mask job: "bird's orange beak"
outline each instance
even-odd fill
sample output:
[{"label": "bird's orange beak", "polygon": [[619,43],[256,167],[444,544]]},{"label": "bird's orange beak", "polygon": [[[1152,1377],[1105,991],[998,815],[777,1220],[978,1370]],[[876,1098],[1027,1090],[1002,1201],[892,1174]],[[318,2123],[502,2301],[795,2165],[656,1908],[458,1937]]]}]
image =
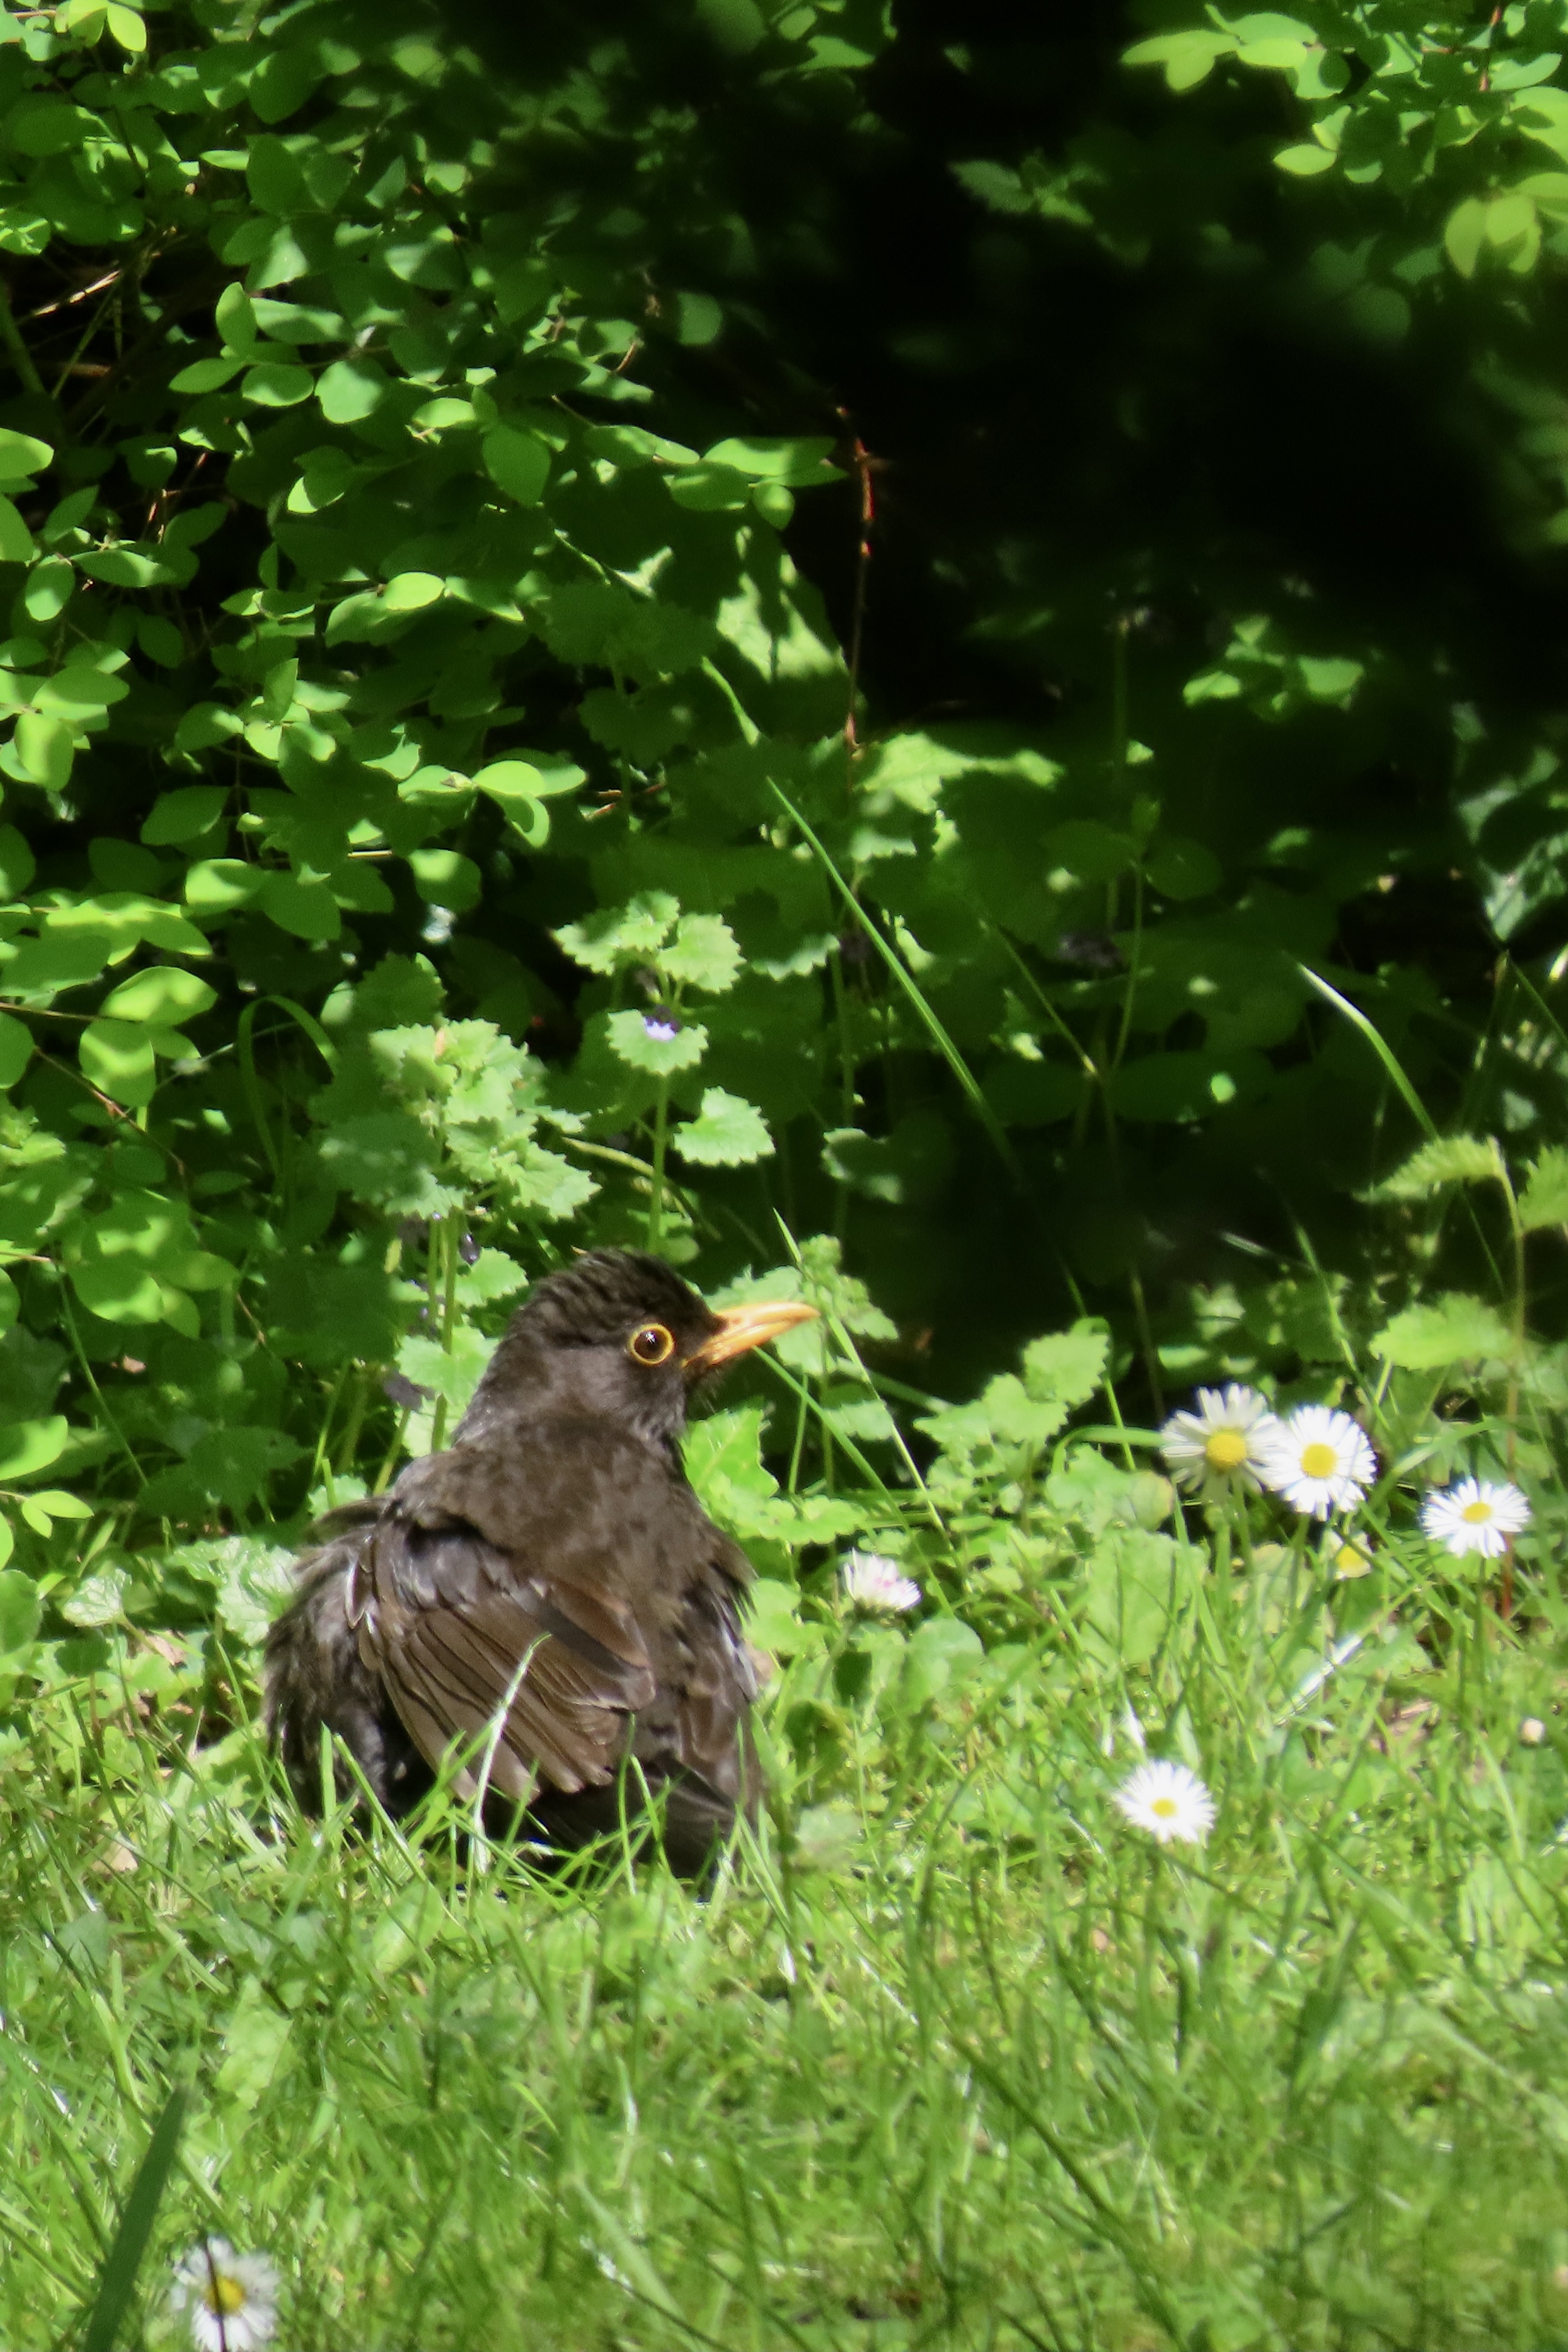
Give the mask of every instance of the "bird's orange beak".
[{"label": "bird's orange beak", "polygon": [[700,1378],[800,1324],[816,1318],[817,1310],[800,1301],[761,1301],[740,1307],[714,1311],[721,1328],[684,1360],[683,1369],[688,1378]]}]

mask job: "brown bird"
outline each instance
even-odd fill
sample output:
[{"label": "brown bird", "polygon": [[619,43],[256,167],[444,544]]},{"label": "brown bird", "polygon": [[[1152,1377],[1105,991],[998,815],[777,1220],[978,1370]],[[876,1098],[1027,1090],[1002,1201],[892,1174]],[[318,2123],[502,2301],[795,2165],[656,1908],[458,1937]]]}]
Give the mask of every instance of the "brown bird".
[{"label": "brown bird", "polygon": [[714,1311],[658,1258],[604,1249],[546,1278],[511,1321],[447,1450],[411,1463],[387,1493],[324,1521],[325,1542],[300,1562],[299,1595],[268,1635],[266,1675],[268,1722],[301,1807],[320,1811],[321,1728],[341,1738],[388,1813],[400,1817],[426,1792],[450,1746],[465,1751],[452,1785],[511,1819],[523,1807],[525,1833],[560,1849],[588,1843],[662,1792],[665,1849],[675,1869],[700,1872],[741,1811],[754,1816],[761,1783],[747,1716],[758,1686],[742,1626],[751,1568],[741,1549],[708,1519],[684,1474],[679,1443],[692,1387],[731,1360],[815,1313],[794,1301]]}]

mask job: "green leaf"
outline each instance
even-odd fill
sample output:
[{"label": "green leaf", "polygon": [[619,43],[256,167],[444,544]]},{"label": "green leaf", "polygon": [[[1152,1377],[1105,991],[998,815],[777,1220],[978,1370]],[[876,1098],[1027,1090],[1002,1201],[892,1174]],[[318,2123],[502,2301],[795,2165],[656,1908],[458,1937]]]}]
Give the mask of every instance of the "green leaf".
[{"label": "green leaf", "polygon": [[223,290],[215,306],[215,324],[230,350],[248,353],[260,341],[256,311],[250,298],[240,282],[232,280]]},{"label": "green leaf", "polygon": [[280,929],[305,940],[335,940],[342,931],[342,916],[332,891],[324,882],[301,878],[290,874],[269,873],[263,882],[257,900],[261,908]]},{"label": "green leaf", "polygon": [[795,488],[847,479],[844,474],[827,462],[835,444],[829,436],[813,438],[785,437],[726,438],[704,452],[703,465],[734,469],[756,481],[766,480]]},{"label": "green leaf", "polygon": [[623,907],[600,908],[581,921],[562,926],[552,935],[564,952],[591,971],[608,975],[627,961],[649,960],[659,951],[679,915],[679,901],[667,891],[652,890],[640,892]]},{"label": "green leaf", "polygon": [[422,610],[439,601],[446,593],[444,579],[426,572],[412,571],[394,576],[387,583],[382,600],[384,609],[396,613],[407,613]]},{"label": "green leaf", "polygon": [[0,825],[0,896],[13,899],[27,889],[34,877],[37,864],[32,851],[25,838],[13,825]]},{"label": "green leaf", "polygon": [[196,974],[176,965],[162,964],[145,968],[117,986],[104,1001],[100,1013],[114,1023],[141,1023],[173,1028],[211,1008],[216,1000],[216,992]]},{"label": "green leaf", "polygon": [[1023,1381],[1029,1396],[1039,1403],[1059,1404],[1066,1412],[1082,1403],[1093,1395],[1104,1379],[1110,1341],[1107,1331],[1087,1321],[1075,1324],[1070,1330],[1037,1339],[1026,1348],[1023,1359]]},{"label": "green leaf", "polygon": [[34,782],[56,793],[63,792],[69,781],[73,763],[76,740],[72,729],[59,719],[26,711],[17,719],[15,735],[16,751],[26,773]]},{"label": "green leaf", "polygon": [[238,858],[199,860],[187,868],[184,885],[185,901],[196,915],[209,919],[226,914],[253,899],[267,878],[267,870]]},{"label": "green leaf", "polygon": [[278,408],[295,406],[309,397],[316,384],[310,371],[293,363],[262,362],[252,366],[247,373],[240,386],[243,399],[258,405]]},{"label": "green leaf", "polygon": [[255,1977],[247,1979],[223,2035],[224,2054],[214,2077],[214,2090],[219,2100],[235,2102],[242,2112],[249,2112],[285,2063],[292,2023],[289,2012],[276,2005]]},{"label": "green leaf", "polygon": [[664,1076],[699,1064],[708,1044],[708,1032],[700,1024],[679,1024],[669,1016],[626,1010],[610,1013],[605,1029],[611,1048],[620,1060],[635,1068]]},{"label": "green leaf", "polygon": [[485,466],[492,479],[520,505],[530,508],[540,503],[549,477],[551,451],[536,436],[506,425],[498,425],[484,436],[481,446]]},{"label": "green leaf", "polygon": [[460,912],[479,903],[483,881],[479,868],[472,860],[451,849],[429,848],[410,852],[408,862],[418,894],[429,903]]},{"label": "green leaf", "polygon": [[1179,901],[1206,897],[1217,889],[1223,879],[1223,868],[1217,856],[1203,844],[1184,837],[1166,835],[1156,840],[1146,859],[1145,869],[1151,885],[1164,897]]},{"label": "green leaf", "polygon": [[727,924],[718,916],[688,914],[680,917],[672,940],[656,951],[655,960],[664,978],[678,985],[693,985],[716,995],[732,989],[743,965],[740,950]]},{"label": "green leaf", "polygon": [[1454,1181],[1473,1182],[1500,1180],[1504,1172],[1501,1156],[1494,1139],[1460,1135],[1425,1144],[1377,1188],[1377,1197],[1392,1200],[1415,1200],[1427,1197]]},{"label": "green leaf", "polygon": [[323,414],[331,423],[353,424],[368,418],[380,407],[391,385],[385,371],[374,360],[357,357],[335,362],[323,372],[317,383],[317,395]]},{"label": "green leaf", "polygon": [[143,18],[135,9],[124,4],[124,0],[107,0],[105,16],[108,32],[118,46],[131,55],[139,56],[145,52],[148,41],[147,28]]},{"label": "green leaf", "polygon": [[984,1659],[984,1644],[973,1630],[954,1617],[931,1617],[914,1628],[906,1651],[903,1675],[904,1695],[910,1705],[921,1707],[944,1693],[955,1682],[966,1678]]},{"label": "green leaf", "polygon": [[509,759],[487,764],[472,776],[472,784],[505,806],[512,803],[529,802],[573,790],[584,781],[583,772],[570,763],[547,771],[521,760]]},{"label": "green leaf", "polygon": [[1487,236],[1488,206],[1484,199],[1470,197],[1460,203],[1449,215],[1444,230],[1444,245],[1452,264],[1461,276],[1468,278],[1474,274]]},{"label": "green leaf", "polygon": [[0,1426],[0,1485],[28,1476],[57,1460],[65,1450],[70,1434],[64,1415],[53,1416]]},{"label": "green leaf", "polygon": [[187,364],[171,379],[171,391],[201,394],[223,388],[244,366],[244,357],[230,354],[208,357]]},{"label": "green leaf", "polygon": [[83,1076],[104,1095],[123,1105],[140,1108],[152,1100],[157,1083],[153,1044],[145,1027],[133,1022],[100,1019],[90,1024],[81,1034],[79,1053]]},{"label": "green leaf", "polygon": [[1456,1363],[1507,1358],[1512,1353],[1512,1339],[1495,1308],[1480,1299],[1462,1294],[1447,1294],[1439,1299],[1415,1306],[1394,1317],[1370,1342],[1374,1353],[1406,1370],[1436,1370]]},{"label": "green leaf", "polygon": [[71,1624],[92,1631],[124,1622],[124,1598],[130,1585],[130,1579],[121,1570],[111,1568],[86,1577],[60,1605],[62,1613]]},{"label": "green leaf", "polygon": [[142,842],[153,846],[179,844],[199,837],[216,824],[228,803],[228,793],[223,786],[191,786],[161,795],[153,803],[139,832]]},{"label": "green leaf", "polygon": [[1293,176],[1301,177],[1317,176],[1333,168],[1337,159],[1332,152],[1315,142],[1298,142],[1276,151],[1273,160],[1277,168]]},{"label": "green leaf", "polygon": [[745,1627],[747,1640],[756,1648],[773,1657],[789,1658],[810,1645],[810,1633],[799,1616],[799,1595],[797,1587],[763,1576],[752,1588]]},{"label": "green leaf", "polygon": [[0,494],[0,562],[31,563],[37,552],[31,534],[17,509],[9,498]]},{"label": "green leaf", "polygon": [[774,1148],[764,1119],[752,1105],[716,1087],[705,1089],[697,1118],[674,1129],[671,1145],[683,1160],[697,1165],[735,1166],[751,1163],[772,1155]]},{"label": "green leaf", "polygon": [[1239,45],[1234,34],[1194,29],[1162,34],[1137,43],[1123,52],[1122,62],[1127,65],[1158,65],[1163,68],[1168,87],[1175,93],[1194,88],[1206,79],[1219,57],[1235,53]]},{"label": "green leaf", "polygon": [[52,463],[54,452],[51,445],[30,435],[6,427],[0,427],[0,486],[8,490],[32,487],[31,478]]},{"label": "green leaf", "polygon": [[[0,1570],[0,1656],[26,1649],[37,1637],[42,1615],[42,1601],[33,1579],[16,1570]],[[8,1527],[5,1526],[1,1559],[9,1559],[14,1542]]]},{"label": "green leaf", "polygon": [[1532,1166],[1519,1205],[1521,1222],[1526,1231],[1558,1225],[1568,1226],[1568,1151],[1557,1146],[1545,1149]]},{"label": "green leaf", "polygon": [[28,1065],[34,1049],[33,1036],[26,1024],[9,1013],[0,1013],[0,1089],[7,1089],[16,1084]]}]

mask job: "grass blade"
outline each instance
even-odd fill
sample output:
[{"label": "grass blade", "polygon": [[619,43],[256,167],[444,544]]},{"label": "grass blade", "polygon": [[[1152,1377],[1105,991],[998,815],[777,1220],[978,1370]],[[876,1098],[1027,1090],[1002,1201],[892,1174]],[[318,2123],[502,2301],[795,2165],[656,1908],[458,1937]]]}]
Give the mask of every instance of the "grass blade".
[{"label": "grass blade", "polygon": [[886,965],[890,975],[908,998],[941,1055],[947,1063],[1013,1180],[1022,1188],[1023,1175],[1009,1138],[961,1053],[900,955],[868,917],[808,822],[777,783],[769,779],[769,789],[799,830]]},{"label": "grass blade", "polygon": [[111,2352],[131,2301],[154,2221],[176,2158],[188,2101],[188,2092],[183,2086],[173,2091],[161,2114],[126,2198],[118,2226],[100,2269],[96,2294],[81,2336],[79,2352]]},{"label": "grass blade", "polygon": [[1371,1045],[1394,1086],[1430,1141],[1439,1140],[1439,1131],[1394,1053],[1372,1021],[1353,1003],[1304,963],[1298,961],[1297,968],[1322,999],[1331,1004]]}]

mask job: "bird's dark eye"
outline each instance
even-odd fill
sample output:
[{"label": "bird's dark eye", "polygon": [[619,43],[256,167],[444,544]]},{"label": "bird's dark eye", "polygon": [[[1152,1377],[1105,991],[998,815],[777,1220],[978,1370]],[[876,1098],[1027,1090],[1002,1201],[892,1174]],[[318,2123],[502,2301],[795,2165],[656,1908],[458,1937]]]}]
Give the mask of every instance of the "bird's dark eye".
[{"label": "bird's dark eye", "polygon": [[639,1328],[627,1341],[627,1353],[643,1366],[656,1367],[667,1362],[675,1350],[675,1339],[668,1328],[659,1323],[651,1323]]}]

